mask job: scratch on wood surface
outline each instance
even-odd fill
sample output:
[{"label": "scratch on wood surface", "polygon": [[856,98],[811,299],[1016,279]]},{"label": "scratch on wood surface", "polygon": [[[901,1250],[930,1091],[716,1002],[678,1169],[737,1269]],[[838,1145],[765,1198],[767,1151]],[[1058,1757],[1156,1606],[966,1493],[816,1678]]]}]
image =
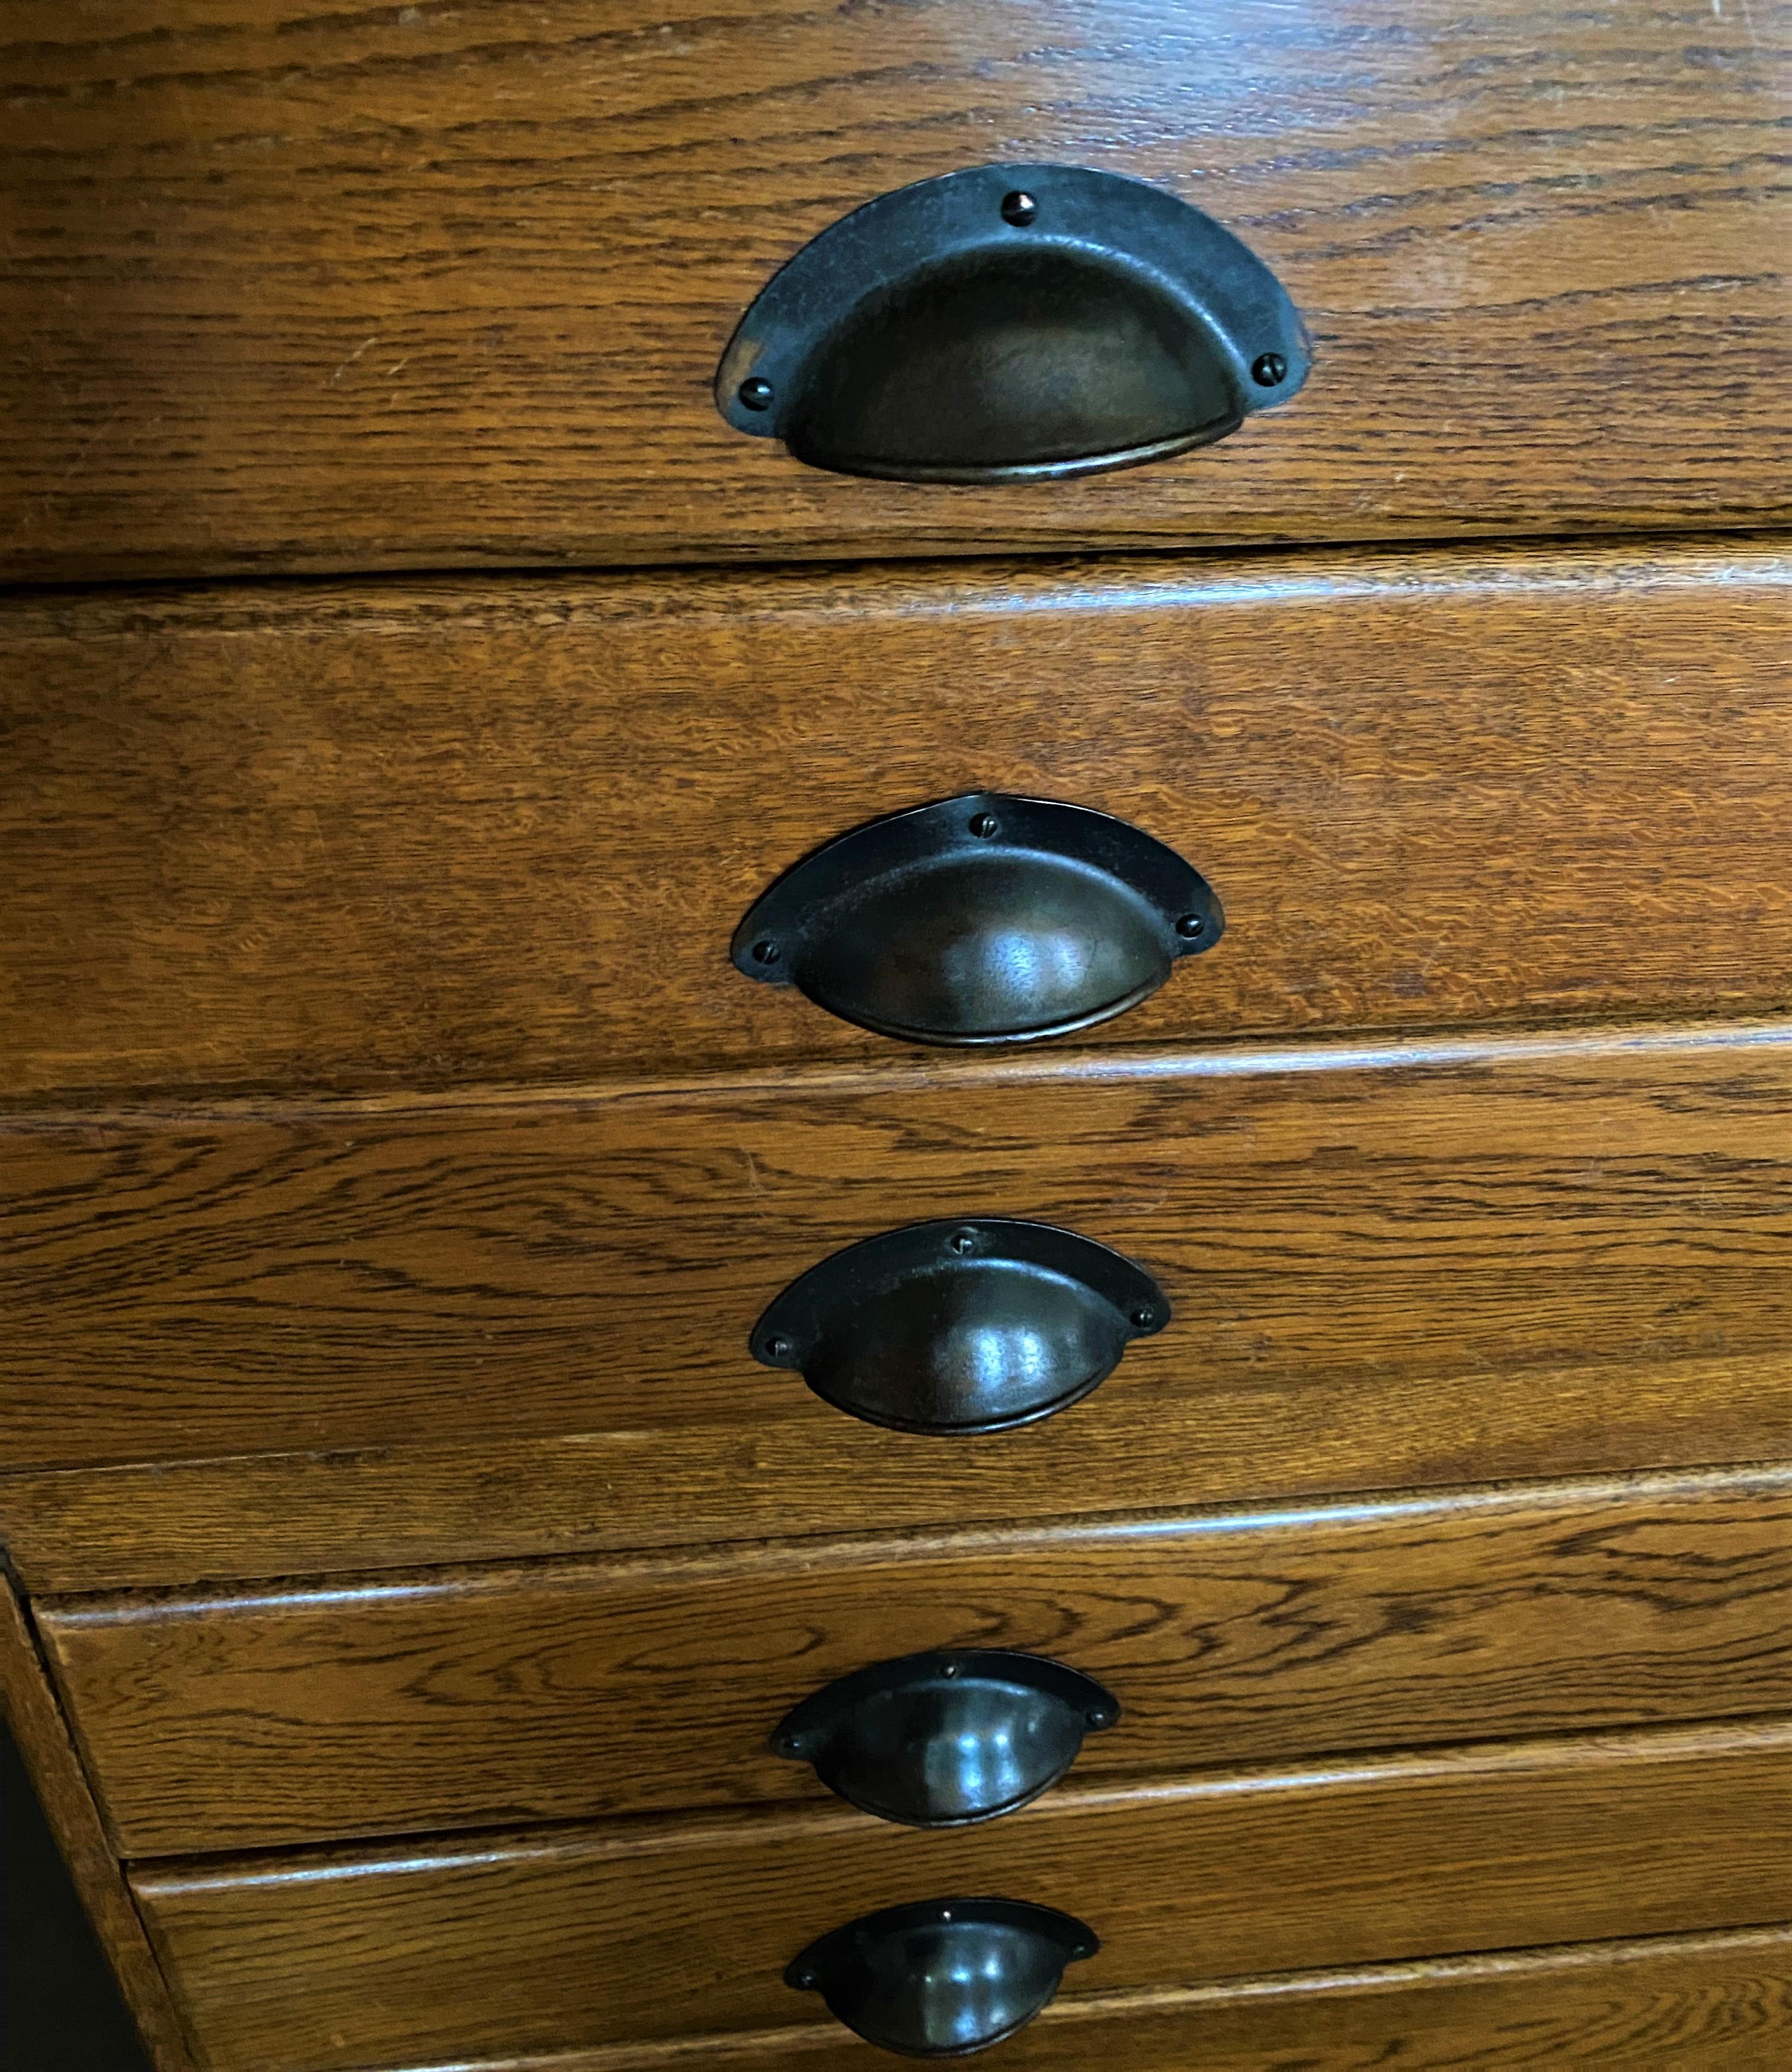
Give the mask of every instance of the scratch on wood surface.
[{"label": "scratch on wood surface", "polygon": [[368,338],[336,368],[331,378],[332,384],[339,381],[343,375],[372,346],[378,342],[377,334]]}]

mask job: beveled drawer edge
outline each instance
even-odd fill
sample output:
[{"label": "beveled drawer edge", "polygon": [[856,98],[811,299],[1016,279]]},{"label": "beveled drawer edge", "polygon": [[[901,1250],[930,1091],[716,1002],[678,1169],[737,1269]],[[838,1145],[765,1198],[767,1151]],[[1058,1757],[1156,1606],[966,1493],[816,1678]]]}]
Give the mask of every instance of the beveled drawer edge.
[{"label": "beveled drawer edge", "polygon": [[183,1585],[68,1588],[39,1586],[33,1594],[35,1609],[64,1629],[160,1619],[171,1613],[225,1614],[359,1598],[501,1596],[521,1583],[550,1581],[577,1589],[767,1577],[820,1567],[839,1570],[1035,1549],[1082,1550],[1149,1534],[1162,1546],[1233,1534],[1354,1525],[1402,1527],[1468,1514],[1491,1519],[1639,1504],[1769,1496],[1792,1500],[1792,1461],[1769,1460],[1606,1474],[1344,1493],[1275,1503],[1230,1502],[1184,1509],[1095,1511],[1061,1520],[997,1522],[854,1535],[745,1539],[721,1544],[546,1554],[488,1562],[446,1562]]},{"label": "beveled drawer edge", "polygon": [[[573,1432],[543,1437],[417,1445],[377,1445],[93,1469],[21,1470],[0,1478],[0,1531],[26,1589],[35,1596],[210,1585],[333,1574],[318,1553],[354,1549],[353,1574],[487,1562],[766,1543],[771,1539],[762,1510],[750,1503],[677,1530],[644,1531],[591,1501],[591,1490],[613,1474],[639,1474],[664,1457],[664,1435]],[[1792,1350],[1766,1355],[1672,1363],[1678,1391],[1742,1396],[1753,1426],[1761,1403],[1785,1404],[1792,1388]],[[1702,1472],[1784,1457],[1753,1445],[1730,1455],[1661,1446],[1651,1456],[1572,1474],[1576,1482],[1611,1474]],[[939,1531],[943,1520],[932,1513],[892,1519],[890,1536]],[[1232,1500],[1250,1511],[1262,1501],[1216,1492],[1198,1502],[1203,1514]],[[823,1530],[779,1536],[809,1547],[832,1536]],[[1495,1488],[1551,1477],[1503,1477]],[[506,1504],[494,1507],[494,1488],[508,1491]]]},{"label": "beveled drawer edge", "polygon": [[[1302,1796],[1589,1770],[1598,1774],[1712,1761],[1761,1758],[1792,1764],[1792,1715],[1778,1714],[1683,1725],[1585,1732],[1219,1767],[1149,1782],[1068,1782],[1028,1808],[1023,1818],[1034,1825],[1124,1815],[1129,1811],[1251,1796]],[[802,1840],[852,1838],[862,1832],[865,1815],[841,1801],[825,1804],[650,1815],[524,1828],[469,1831],[442,1838],[176,1859],[146,1859],[128,1867],[132,1893],[152,1909],[171,1898],[266,1887],[466,1871],[502,1864],[553,1864],[651,1860],[713,1842],[761,1850]]]},{"label": "beveled drawer edge", "polygon": [[1569,1060],[1593,1063],[1721,1050],[1741,1053],[1792,1047],[1792,1014],[1777,1006],[1771,1013],[1689,1018],[1683,1013],[1580,1022],[1560,1015],[1469,1029],[1448,1024],[1355,1038],[1330,1032],[1276,1039],[1255,1036],[1081,1049],[1032,1047],[960,1053],[902,1050],[867,1064],[804,1063],[701,1075],[571,1083],[481,1083],[364,1094],[277,1093],[152,1097],[129,1096],[71,1106],[0,1100],[0,1139],[106,1128],[261,1124],[288,1128],[322,1120],[498,1117],[521,1112],[584,1113],[621,1106],[704,1104],[773,1095],[834,1099],[1003,1086],[1143,1085],[1352,1073],[1506,1069]]},{"label": "beveled drawer edge", "polygon": [[1695,529],[1640,526],[1612,533],[1477,532],[1429,540],[1395,534],[1358,541],[1280,541],[1264,546],[1130,547],[901,555],[872,564],[704,562],[577,566],[553,574],[528,567],[333,574],[288,582],[225,576],[80,586],[23,583],[0,593],[0,638],[36,641],[129,637],[144,632],[277,637],[353,625],[400,632],[423,622],[489,626],[505,620],[557,629],[662,609],[675,586],[683,616],[859,615],[870,598],[905,616],[951,617],[974,598],[1007,615],[1083,614],[1126,603],[1194,609],[1213,602],[1399,602],[1433,591],[1584,594],[1626,588],[1781,587],[1792,582],[1792,539],[1770,521]]}]

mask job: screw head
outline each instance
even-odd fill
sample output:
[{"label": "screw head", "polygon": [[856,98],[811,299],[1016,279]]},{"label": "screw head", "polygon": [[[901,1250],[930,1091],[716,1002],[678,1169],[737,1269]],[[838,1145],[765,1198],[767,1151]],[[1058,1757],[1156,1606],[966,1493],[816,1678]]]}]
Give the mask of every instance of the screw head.
[{"label": "screw head", "polygon": [[969,830],[973,836],[984,839],[992,838],[1000,832],[1001,823],[997,816],[990,812],[982,812],[974,816],[969,824]]},{"label": "screw head", "polygon": [[1190,940],[1196,939],[1206,931],[1206,918],[1198,914],[1186,914],[1178,918],[1175,923],[1175,931],[1179,937]]},{"label": "screw head", "polygon": [[761,413],[769,409],[774,400],[774,392],[771,384],[762,377],[752,376],[742,381],[737,392],[739,401],[746,409]]},{"label": "screw head", "polygon": [[941,1908],[939,1916],[940,1922],[943,1924],[950,1924],[954,1918],[952,1909],[947,1908]]},{"label": "screw head", "polygon": [[775,964],[779,960],[780,952],[776,942],[769,939],[763,939],[752,944],[751,955],[756,963],[767,965]]},{"label": "screw head", "polygon": [[1131,1312],[1130,1321],[1135,1328],[1143,1331],[1150,1328],[1157,1322],[1157,1314],[1151,1307],[1141,1305]]},{"label": "screw head", "polygon": [[817,1975],[812,1970],[805,1968],[791,1972],[789,1981],[796,1990],[814,1991],[820,1983]]},{"label": "screw head", "polygon": [[1091,1729],[1099,1730],[1110,1727],[1114,1722],[1114,1714],[1105,1708],[1095,1707],[1089,1709],[1086,1714],[1087,1725]]},{"label": "screw head", "polygon": [[1252,363],[1252,372],[1253,378],[1260,386],[1272,387],[1279,384],[1287,376],[1288,364],[1285,356],[1276,352],[1266,352],[1258,356]]},{"label": "screw head", "polygon": [[1023,228],[1030,225],[1037,216],[1038,206],[1036,197],[1024,191],[1013,191],[1005,196],[1001,205],[1001,212],[1005,220],[1013,227]]},{"label": "screw head", "polygon": [[941,1669],[941,1675],[947,1679],[956,1679],[961,1672],[961,1664],[955,1660],[950,1660],[943,1664]]},{"label": "screw head", "polygon": [[773,1335],[764,1342],[763,1350],[767,1357],[775,1359],[782,1359],[788,1357],[792,1349],[789,1338],[781,1335]]},{"label": "screw head", "polygon": [[949,1240],[949,1248],[959,1256],[966,1256],[976,1250],[977,1243],[976,1233],[969,1230],[961,1230],[954,1233]]}]

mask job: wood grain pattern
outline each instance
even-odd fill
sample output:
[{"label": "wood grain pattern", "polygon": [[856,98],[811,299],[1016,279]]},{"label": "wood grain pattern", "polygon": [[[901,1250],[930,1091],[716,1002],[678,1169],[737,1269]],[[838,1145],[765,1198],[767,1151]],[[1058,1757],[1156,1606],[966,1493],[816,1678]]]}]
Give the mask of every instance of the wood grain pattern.
[{"label": "wood grain pattern", "polygon": [[1027,1434],[1024,1453],[986,1440],[946,1451],[828,1416],[806,1398],[763,1416],[750,1433],[730,1424],[575,1431],[542,1438],[401,1444],[0,1475],[0,1523],[21,1572],[36,1590],[89,1591],[604,1550],[699,1545],[732,1539],[947,1526],[997,1518],[1053,1520],[1123,1507],[1175,1507],[1496,1478],[1621,1470],[1791,1453],[1792,1356],[1782,1349],[1749,1356],[1524,1371],[1508,1383],[1474,1369],[1426,1378],[1354,1376],[1342,1400],[1325,1390],[1213,1388],[1200,1396],[1198,1421],[1165,1412],[1158,1399],[1108,1399],[1104,1416],[1058,1419]]},{"label": "wood grain pattern", "polygon": [[1464,1492],[1280,1511],[1144,1519],[878,1541],[778,1543],[644,1561],[572,1562],[194,1595],[47,1600],[39,1625],[117,1843],[129,1856],[266,1846],[422,1829],[826,1798],[811,1769],[771,1755],[766,1737],[791,1704],[839,1675],[893,1656],[938,1646],[1019,1646],[1099,1675],[1123,1704],[1120,1726],[1087,1740],[1074,1774],[1080,1780],[1334,1750],[1771,1711],[1792,1706],[1792,1468]]},{"label": "wood grain pattern", "polygon": [[1089,1919],[1104,1945],[1067,1984],[1079,1993],[1544,1942],[1763,1925],[1792,1910],[1792,1725],[1769,1722],[1338,1760],[1312,1770],[1215,1773],[1146,1791],[1070,1788],[985,1827],[920,1835],[839,1809],[732,1815],[721,1823],[651,1815],[612,1827],[331,1856],[293,1855],[138,1872],[133,1884],[217,2072],[312,2072],[503,2049],[512,2053],[787,2024],[798,2009],[781,1967],[813,1934],[874,1908],[912,1898],[997,1892],[1058,1906]]},{"label": "wood grain pattern", "polygon": [[78,1895],[106,1955],[121,1994],[157,2072],[195,2072],[194,2063],[169,1991],[101,1821],[9,1568],[0,1559],[0,1710],[20,1753]]},{"label": "wood grain pattern", "polygon": [[[866,1477],[974,1462],[987,1479],[980,1515],[1038,1515],[1037,1506],[1151,1507],[1276,1490],[1264,1462],[1293,1439],[1303,1487],[1322,1489],[1373,1431],[1375,1487],[1408,1482],[1415,1447],[1450,1482],[1502,1477],[1536,1427],[1578,1407],[1549,1402],[1621,1371],[1641,1399],[1621,1437],[1642,1450],[1619,1461],[1533,1461],[1535,1470],[1654,1466],[1647,1382],[1684,1361],[1783,1360],[1792,1322],[1792,1029],[1753,1025],[1441,1042],[889,1063],[877,1071],[650,1089],[15,1117],[0,1137],[6,1250],[0,1260],[0,1368],[8,1375],[6,1466],[76,1465],[385,1442],[596,1433],[651,1434],[651,1504],[676,1485],[676,1435],[727,1432],[722,1457],[775,1486],[853,1435],[835,1513],[849,1531],[865,1523]],[[1179,1314],[1161,1336],[1138,1343],[1090,1403],[1032,1430],[952,1446],[862,1429],[750,1359],[746,1337],[764,1304],[797,1273],[847,1243],[911,1219],[1009,1214],[1062,1223],[1137,1257],[1157,1275]],[[1091,1483],[1053,1479],[1056,1433],[1099,1434],[1106,1467]],[[1784,1404],[1732,1458],[1786,1455]],[[1178,1462],[1182,1494],[1131,1471],[1141,1451]],[[1713,1425],[1683,1403],[1700,1446],[1726,1437],[1720,1391]],[[1453,1385],[1461,1422],[1440,1435],[1436,1415]]]},{"label": "wood grain pattern", "polygon": [[[1545,531],[1684,520],[1732,524],[1786,505],[1782,385],[1772,380],[1784,246],[1772,156],[1787,100],[1769,10],[1696,0],[1556,8],[1535,0],[923,0],[870,6],[839,0],[505,0],[347,11],[324,0],[121,0],[88,21],[50,0],[19,0],[0,57],[8,205],[0,249],[0,457],[6,573],[24,578],[781,554],[841,556],[1069,543]],[[708,384],[736,319],[773,269],[841,213],[896,184],[998,158],[1074,162],[1156,180],[1220,217],[1276,269],[1313,329],[1318,364],[1300,398],[1211,452],[1112,479],[988,491],[864,483],[809,471],[721,425]]]},{"label": "wood grain pattern", "polygon": [[[1424,2072],[1485,2068],[1595,2066],[1605,2072],[1663,2072],[1663,2066],[1724,2067],[1724,2072],[1781,2072],[1792,2036],[1792,1929],[1775,1928],[1484,1954],[1468,1958],[1290,1975],[1132,1993],[1084,1994],[1057,2000],[1034,2025],[1003,2045],[1001,2063],[1012,2072],[1084,2072],[1095,2061],[1145,2072],[1370,2072],[1391,2062]],[[869,2072],[888,2061],[832,2025],[480,2062],[475,2072],[672,2072],[695,2066],[725,2072]]]},{"label": "wood grain pattern", "polygon": [[1633,550],[1444,550],[905,571],[261,588],[47,598],[0,606],[0,1081],[18,1096],[101,1098],[108,1089],[360,1088],[890,1058],[894,1047],[733,971],[726,949],[738,917],[791,861],[879,813],[968,789],[1006,789],[1074,800],[1133,820],[1188,855],[1218,886],[1229,917],[1224,940],[1092,1042],[1629,1013],[1767,1012],[1792,1001],[1792,898],[1782,853],[1792,812],[1791,559],[1777,546],[1654,541]]}]

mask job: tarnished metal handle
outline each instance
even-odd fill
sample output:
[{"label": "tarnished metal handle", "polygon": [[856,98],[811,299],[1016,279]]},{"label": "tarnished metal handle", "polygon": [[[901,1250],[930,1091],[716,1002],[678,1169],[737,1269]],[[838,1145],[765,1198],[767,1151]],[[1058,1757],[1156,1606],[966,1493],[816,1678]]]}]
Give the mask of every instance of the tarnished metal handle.
[{"label": "tarnished metal handle", "polygon": [[1074,475],[1161,458],[1227,436],[1251,413],[1293,395],[1305,377],[1311,352],[1297,313],[1268,266],[1218,222],[1163,188],[1108,172],[1057,164],[1010,163],[972,167],[881,195],[823,231],[775,273],[748,309],[717,371],[714,394],[723,416],[739,432],[780,438],[798,460],[836,471],[919,481],[985,482]]},{"label": "tarnished metal handle", "polygon": [[798,1371],[818,1396],[853,1416],[894,1429],[938,1435],[989,1433],[1047,1416],[1084,1398],[1116,1367],[1132,1340],[1161,1331],[1171,1316],[1168,1299],[1145,1270],[1108,1248],[1075,1233],[1042,1223],[990,1218],[915,1224],[863,1241],[810,1268],[770,1304],[753,1330],[751,1350],[763,1364]]}]

